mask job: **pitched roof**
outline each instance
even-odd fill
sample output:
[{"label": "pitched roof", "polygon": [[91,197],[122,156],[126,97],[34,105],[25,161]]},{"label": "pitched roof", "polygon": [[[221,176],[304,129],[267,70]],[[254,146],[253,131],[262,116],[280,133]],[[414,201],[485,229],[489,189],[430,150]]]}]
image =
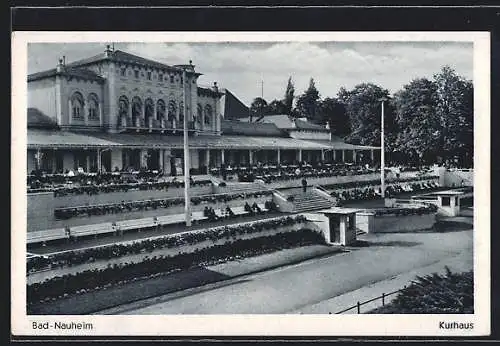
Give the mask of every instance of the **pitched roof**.
[{"label": "pitched roof", "polygon": [[58,128],[57,123],[51,118],[36,108],[27,108],[27,124],[28,128],[38,128],[53,129]]},{"label": "pitched roof", "polygon": [[250,110],[248,106],[247,106],[232,93],[229,90],[225,89],[224,92],[225,97],[223,106],[224,108],[224,118],[229,120],[232,119],[236,119],[248,117]]},{"label": "pitched roof", "polygon": [[40,79],[51,77],[58,75],[76,77],[85,79],[90,80],[94,80],[100,82],[102,82],[106,79],[101,76],[93,71],[85,68],[75,67],[70,67],[66,66],[59,73],[56,68],[32,74],[28,76],[28,82]]},{"label": "pitched roof", "polygon": [[[103,78],[89,70],[82,72],[81,71],[84,67],[98,62],[107,60],[124,63],[129,63],[144,66],[154,67],[159,69],[163,69],[181,72],[182,68],[165,64],[163,63],[148,59],[129,53],[119,50],[110,51],[107,57],[105,52],[87,58],[78,60],[65,65],[65,69],[67,73],[71,73],[76,76],[86,77],[90,78],[88,71],[92,72],[94,74],[94,78]],[[56,75],[57,73],[56,68],[32,74],[28,76],[28,81],[49,77]],[[197,75],[201,75],[201,73],[194,73]]]},{"label": "pitched roof", "polygon": [[279,114],[277,115],[267,115],[262,118],[261,122],[270,123],[271,123],[275,124],[278,128],[283,129],[290,129],[295,128],[295,124],[293,120],[289,115],[285,114]]},{"label": "pitched roof", "polygon": [[266,136],[283,137],[287,137],[285,133],[278,128],[275,124],[269,123],[253,123],[243,122],[235,120],[222,120],[221,125],[221,130],[224,135],[232,135],[255,136]]},{"label": "pitched roof", "polygon": [[[294,130],[298,129],[319,131],[328,132],[330,131],[323,126],[308,122],[300,119],[296,119],[286,114],[278,114],[276,115],[267,115],[263,117],[260,121],[260,123],[271,123],[275,124],[279,128],[285,130]],[[245,118],[240,118],[241,121],[249,122],[249,118],[247,117]]]},{"label": "pitched roof", "polygon": [[169,65],[156,61],[145,58],[126,52],[119,50],[115,50],[110,52],[107,57],[105,52],[104,52],[88,58],[83,59],[67,64],[67,66],[83,66],[106,60],[111,60],[116,62],[131,63],[146,66],[150,66],[162,69],[171,69],[173,70],[182,71],[182,69]]}]

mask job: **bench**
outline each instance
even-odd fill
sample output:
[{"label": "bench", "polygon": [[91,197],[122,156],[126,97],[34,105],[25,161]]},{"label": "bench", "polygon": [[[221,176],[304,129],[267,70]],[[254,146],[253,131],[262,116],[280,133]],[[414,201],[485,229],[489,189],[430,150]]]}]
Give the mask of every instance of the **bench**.
[{"label": "bench", "polygon": [[149,228],[154,226],[158,224],[159,223],[155,222],[153,218],[145,218],[141,219],[138,219],[121,221],[116,223],[117,225],[117,229],[119,229],[122,231],[139,229],[144,228]]},{"label": "bench", "polygon": [[66,238],[65,228],[60,228],[58,229],[52,229],[44,231],[40,231],[30,232],[27,233],[27,242],[28,244],[37,243],[44,243],[48,241]]},{"label": "bench", "polygon": [[101,223],[99,224],[95,224],[71,227],[71,235],[74,237],[78,237],[91,235],[95,235],[115,232],[111,223]]}]

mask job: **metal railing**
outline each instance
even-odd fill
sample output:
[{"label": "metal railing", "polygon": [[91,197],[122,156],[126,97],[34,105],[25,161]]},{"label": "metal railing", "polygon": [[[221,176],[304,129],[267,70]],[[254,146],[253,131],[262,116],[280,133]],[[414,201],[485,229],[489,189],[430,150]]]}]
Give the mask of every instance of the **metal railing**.
[{"label": "metal railing", "polygon": [[357,314],[361,314],[361,306],[366,305],[366,304],[379,300],[380,298],[382,302],[382,306],[385,306],[386,300],[385,302],[385,298],[395,294],[398,293],[402,292],[407,288],[406,284],[403,288],[389,293],[382,293],[382,295],[376,297],[362,302],[359,301],[354,305],[348,308],[335,313],[336,314],[341,314],[349,311],[355,309],[357,309]]}]

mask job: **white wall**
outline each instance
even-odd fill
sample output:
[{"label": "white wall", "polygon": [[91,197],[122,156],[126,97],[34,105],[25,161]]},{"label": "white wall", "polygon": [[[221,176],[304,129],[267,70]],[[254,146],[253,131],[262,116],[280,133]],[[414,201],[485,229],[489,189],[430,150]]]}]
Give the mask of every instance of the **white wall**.
[{"label": "white wall", "polygon": [[391,215],[378,216],[374,217],[373,233],[390,233],[407,232],[411,232],[419,230],[424,230],[432,228],[435,222],[436,218],[436,214],[430,213],[431,214],[401,216]]},{"label": "white wall", "polygon": [[312,131],[302,130],[291,130],[290,132],[289,130],[290,137],[300,139],[306,139],[325,140],[330,140],[330,136],[329,132]]},{"label": "white wall", "polygon": [[323,214],[319,213],[302,213],[299,215],[302,215],[306,217],[308,221],[307,226],[322,233],[324,237],[326,242],[329,243],[331,242],[330,237],[329,221],[328,217]]},{"label": "white wall", "polygon": [[46,229],[50,227],[51,221],[53,220],[54,202],[54,197],[52,192],[45,192],[41,193],[27,194],[27,224],[28,232]]}]

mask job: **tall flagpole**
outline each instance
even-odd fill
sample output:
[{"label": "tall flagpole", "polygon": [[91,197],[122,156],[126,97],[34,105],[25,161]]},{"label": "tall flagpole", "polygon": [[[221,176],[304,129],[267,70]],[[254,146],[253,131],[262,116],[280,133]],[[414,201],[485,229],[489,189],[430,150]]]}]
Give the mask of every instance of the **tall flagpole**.
[{"label": "tall flagpole", "polygon": [[190,156],[188,140],[188,119],[187,108],[186,85],[186,71],[184,67],[183,72],[183,113],[184,115],[183,120],[184,156],[184,182],[185,186],[184,190],[185,202],[185,219],[187,227],[191,226],[191,204],[189,195],[190,183]]},{"label": "tall flagpole", "polygon": [[264,84],[263,77],[263,73],[261,73],[261,97],[263,100],[263,90]]},{"label": "tall flagpole", "polygon": [[385,199],[385,157],[384,128],[384,103],[386,99],[381,99],[382,104],[381,105],[381,158],[381,197]]}]

